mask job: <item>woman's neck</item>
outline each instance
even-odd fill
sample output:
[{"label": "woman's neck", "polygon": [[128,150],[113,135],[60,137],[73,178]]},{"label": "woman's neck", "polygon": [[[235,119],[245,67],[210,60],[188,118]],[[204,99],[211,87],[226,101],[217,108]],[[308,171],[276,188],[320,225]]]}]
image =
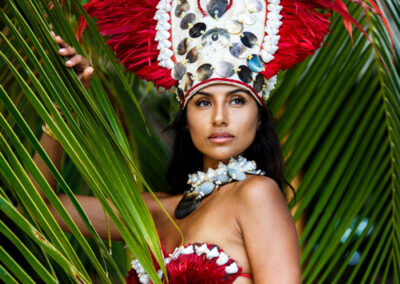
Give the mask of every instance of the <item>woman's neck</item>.
[{"label": "woman's neck", "polygon": [[215,169],[218,168],[219,163],[221,162],[225,164],[227,164],[230,158],[230,157],[226,159],[222,160],[214,159],[210,157],[203,155],[203,171],[206,172],[207,172],[209,168]]}]

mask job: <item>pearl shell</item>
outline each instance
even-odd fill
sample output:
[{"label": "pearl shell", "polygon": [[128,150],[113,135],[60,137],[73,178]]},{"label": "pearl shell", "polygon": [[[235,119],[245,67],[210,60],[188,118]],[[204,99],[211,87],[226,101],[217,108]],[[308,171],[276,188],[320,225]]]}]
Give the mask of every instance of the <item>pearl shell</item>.
[{"label": "pearl shell", "polygon": [[206,196],[210,194],[214,189],[215,187],[214,183],[210,182],[211,181],[207,181],[203,183],[198,187],[198,190],[204,194],[204,196]]},{"label": "pearl shell", "polygon": [[185,74],[186,73],[186,69],[185,65],[180,62],[176,64],[175,65],[172,71],[171,75],[173,79],[177,80],[181,80]]},{"label": "pearl shell", "polygon": [[240,79],[240,80],[247,84],[252,82],[253,80],[253,74],[252,70],[248,67],[244,65],[240,65],[242,66],[239,66],[240,72],[239,70],[238,75]]},{"label": "pearl shell", "polygon": [[244,27],[243,24],[236,20],[233,20],[225,23],[225,28],[229,33],[234,34],[240,34],[243,30]]},{"label": "pearl shell", "polygon": [[191,29],[190,27],[189,33],[190,37],[195,38],[202,36],[205,31],[207,28],[206,24],[199,22],[201,23],[196,23]]},{"label": "pearl shell", "polygon": [[197,80],[202,81],[204,81],[210,78],[213,74],[213,69],[211,64],[206,63],[198,67],[197,72],[196,70]]},{"label": "pearl shell", "polygon": [[207,5],[207,10],[210,16],[214,18],[219,18],[223,16],[223,15],[226,11],[228,4],[228,0],[210,0]]},{"label": "pearl shell", "polygon": [[175,16],[179,18],[183,16],[190,8],[190,5],[188,1],[186,0],[181,0],[179,4],[176,7],[175,12]]},{"label": "pearl shell", "polygon": [[182,101],[184,98],[184,93],[182,89],[181,88],[177,88],[177,95],[179,99],[179,101]]},{"label": "pearl shell", "polygon": [[184,75],[183,80],[184,80],[183,85],[183,91],[186,92],[193,86],[193,75],[189,72],[188,72]]},{"label": "pearl shell", "polygon": [[251,13],[259,12],[262,11],[263,7],[263,3],[261,1],[257,0],[245,0],[245,3],[244,3],[246,7],[249,11]]},{"label": "pearl shell", "polygon": [[256,23],[257,19],[255,15],[254,14],[246,13],[242,13],[238,15],[238,21],[246,25],[252,25]]},{"label": "pearl shell", "polygon": [[258,41],[257,36],[250,32],[245,32],[244,32],[242,37],[241,35],[241,41],[246,47],[251,48],[257,45],[258,45]]},{"label": "pearl shell", "polygon": [[181,29],[183,29],[184,30],[189,28],[189,25],[194,23],[196,19],[196,15],[192,13],[187,13],[183,18],[180,24]]},{"label": "pearl shell", "polygon": [[175,217],[179,219],[185,217],[195,210],[199,205],[201,200],[201,195],[197,192],[190,194],[183,197],[178,204],[175,210]]},{"label": "pearl shell", "polygon": [[186,59],[187,59],[189,63],[193,63],[196,62],[201,52],[201,47],[193,47],[188,53],[186,57]]},{"label": "pearl shell", "polygon": [[229,49],[229,50],[234,57],[242,59],[247,57],[247,49],[243,44],[236,42],[232,44],[232,45]]},{"label": "pearl shell", "polygon": [[187,53],[189,44],[189,39],[187,38],[185,38],[178,44],[177,49],[177,54],[179,55],[183,55]]},{"label": "pearl shell", "polygon": [[261,92],[264,85],[264,76],[262,74],[258,74],[255,79],[253,85],[254,88],[257,93]]},{"label": "pearl shell", "polygon": [[222,49],[230,44],[230,35],[227,31],[227,30],[219,28],[215,28],[206,32],[202,37],[202,46],[208,49],[208,50],[212,50],[214,51]]},{"label": "pearl shell", "polygon": [[219,76],[223,77],[228,78],[234,75],[235,71],[234,72],[234,67],[232,63],[224,61],[221,61],[217,63],[215,67],[215,71]]},{"label": "pearl shell", "polygon": [[249,59],[247,59],[247,64],[250,68],[253,71],[258,73],[259,72],[263,71],[264,67],[264,63],[260,56],[255,54],[252,54],[252,57]]},{"label": "pearl shell", "polygon": [[246,177],[244,173],[243,172],[233,168],[232,168],[228,170],[228,174],[232,179],[237,180],[244,180]]}]

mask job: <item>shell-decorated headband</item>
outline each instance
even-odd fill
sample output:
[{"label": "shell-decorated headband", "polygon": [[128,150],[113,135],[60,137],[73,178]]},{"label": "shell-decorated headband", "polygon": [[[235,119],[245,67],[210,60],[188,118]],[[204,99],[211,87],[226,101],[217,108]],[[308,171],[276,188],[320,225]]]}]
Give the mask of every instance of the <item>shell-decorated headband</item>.
[{"label": "shell-decorated headband", "polygon": [[177,97],[183,109],[190,97],[202,88],[215,83],[228,83],[248,90],[259,103],[263,104],[275,86],[278,72],[289,68],[302,61],[320,47],[325,35],[329,32],[329,13],[321,13],[320,9],[335,10],[350,20],[354,21],[348,13],[332,0],[151,0],[93,0],[84,6],[89,14],[97,18],[99,30],[103,36],[109,37],[107,42],[127,69],[134,72],[145,80],[152,81],[156,86],[166,88],[177,87]]}]

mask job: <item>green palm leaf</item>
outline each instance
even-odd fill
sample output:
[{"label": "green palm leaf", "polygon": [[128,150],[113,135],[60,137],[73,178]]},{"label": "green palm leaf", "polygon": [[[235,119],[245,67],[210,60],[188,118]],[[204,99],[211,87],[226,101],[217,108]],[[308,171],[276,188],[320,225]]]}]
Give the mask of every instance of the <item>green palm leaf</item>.
[{"label": "green palm leaf", "polygon": [[[385,63],[388,73],[384,69],[371,45],[360,32],[355,31],[353,47],[344,29],[335,29],[326,41],[330,48],[322,48],[316,56],[297,70],[289,70],[269,103],[275,114],[284,106],[277,124],[279,136],[285,139],[282,150],[287,158],[285,165],[287,176],[290,180],[297,176],[302,177],[297,192],[297,206],[293,219],[306,218],[299,242],[301,246],[302,282],[307,283],[377,283],[398,283],[396,276],[399,272],[398,249],[399,211],[395,205],[399,197],[399,186],[397,178],[400,171],[398,159],[400,105],[400,86],[398,78],[399,42],[395,42],[395,59],[391,63],[391,44],[383,24],[374,16],[369,21],[359,9],[352,12],[363,26],[370,26],[368,32]],[[389,8],[388,19],[400,12],[391,1],[385,8]],[[341,25],[339,17],[333,17],[333,27]],[[392,31],[398,31],[399,23],[391,21]],[[294,199],[289,205],[294,205]]]},{"label": "green palm leaf", "polygon": [[[151,218],[139,194],[144,188],[167,189],[163,175],[170,153],[166,144],[154,129],[166,126],[171,111],[177,108],[172,95],[161,96],[149,85],[124,72],[96,30],[95,24],[84,12],[78,1],[68,1],[63,9],[56,2],[51,12],[45,1],[8,0],[1,17],[0,104],[0,170],[1,182],[0,209],[12,218],[0,223],[1,232],[22,253],[27,255],[26,263],[20,263],[3,247],[0,254],[2,262],[0,278],[8,284],[35,278],[48,282],[74,282],[75,271],[86,282],[94,281],[89,268],[104,282],[122,282],[125,270],[114,260],[74,198],[74,193],[90,190],[101,202],[106,213],[116,225],[129,247],[141,261],[154,281],[158,279],[149,254],[148,246],[161,263],[159,243]],[[287,179],[298,178],[294,219],[306,221],[300,235],[302,278],[303,283],[400,283],[399,204],[400,88],[399,64],[400,58],[400,5],[395,1],[381,1],[381,7],[389,21],[395,42],[393,62],[390,40],[383,24],[375,15],[368,17],[357,5],[349,4],[351,13],[364,26],[385,63],[387,73],[372,46],[360,32],[355,31],[353,45],[337,16],[332,19],[332,32],[326,40],[326,45],[314,57],[279,76],[279,87],[267,104],[277,116],[277,129],[283,143]],[[66,69],[49,34],[49,22],[53,29],[84,55],[87,49],[101,81],[96,75],[89,93],[85,91],[71,70]],[[70,197],[92,234],[96,251],[82,236],[30,158],[33,151],[39,152],[57,180],[60,189]],[[68,155],[63,170],[59,173],[36,140],[43,119],[57,136]],[[53,205],[68,224],[76,245],[62,233],[37,194],[25,171],[30,172]],[[82,49],[76,40],[71,28],[76,25],[79,13],[84,13],[90,28],[83,34]],[[51,100],[58,102],[66,116],[68,125],[61,119]],[[11,200],[21,205],[24,215],[14,209]],[[118,218],[106,199],[113,203],[122,218]],[[15,234],[14,223],[24,232],[22,236]],[[33,268],[36,277],[22,271]],[[83,178],[84,183],[73,182],[73,177]],[[292,199],[289,207],[294,208],[295,203]]]}]

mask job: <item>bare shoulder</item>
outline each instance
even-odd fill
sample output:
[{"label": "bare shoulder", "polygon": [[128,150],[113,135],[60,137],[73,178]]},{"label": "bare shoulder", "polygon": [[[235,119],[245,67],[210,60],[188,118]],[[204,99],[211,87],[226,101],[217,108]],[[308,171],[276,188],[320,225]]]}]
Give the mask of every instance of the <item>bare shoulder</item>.
[{"label": "bare shoulder", "polygon": [[286,200],[277,183],[271,178],[264,176],[251,176],[239,187],[237,189],[236,197],[238,206],[237,215],[236,215],[239,225],[242,229],[244,228],[243,224],[255,223],[255,230],[261,230],[267,228],[272,230],[279,222],[279,226],[287,226],[287,228],[294,227],[293,220]]},{"label": "bare shoulder", "polygon": [[262,205],[275,204],[277,203],[286,205],[286,201],[278,185],[272,178],[264,176],[249,176],[242,184],[241,186],[237,188],[237,197],[241,205],[245,207],[252,207],[255,205]]},{"label": "bare shoulder", "polygon": [[[245,180],[237,190],[236,195],[238,207],[236,216],[246,249],[255,283],[300,283],[300,270],[298,240],[296,229],[285,199],[278,185],[273,179],[262,176],[252,176]],[[268,258],[264,252],[268,252]]]}]

